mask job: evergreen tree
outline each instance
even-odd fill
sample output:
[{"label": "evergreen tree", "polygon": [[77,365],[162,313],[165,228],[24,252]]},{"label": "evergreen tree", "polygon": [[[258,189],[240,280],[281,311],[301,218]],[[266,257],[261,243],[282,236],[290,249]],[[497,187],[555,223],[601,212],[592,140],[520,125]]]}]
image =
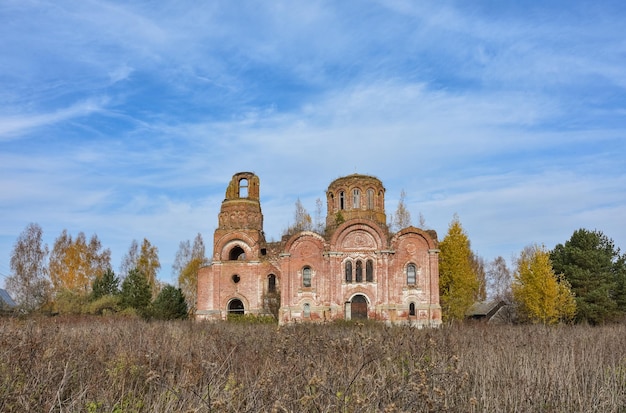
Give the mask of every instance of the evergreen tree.
[{"label": "evergreen tree", "polygon": [[553,269],[549,253],[546,249],[535,245],[525,248],[522,252],[517,262],[517,268],[514,275],[514,281],[512,288],[514,300],[518,305],[518,310],[521,317],[531,322],[546,324],[554,324],[560,321],[569,321],[574,317],[576,310],[576,304],[568,282],[564,277],[556,275]]},{"label": "evergreen tree", "polygon": [[442,314],[444,321],[462,320],[470,306],[479,298],[480,288],[479,282],[474,269],[473,254],[470,248],[470,242],[468,237],[461,225],[458,216],[455,216],[449,227],[448,233],[440,244],[440,263],[439,267]]},{"label": "evergreen tree", "polygon": [[624,262],[624,257],[620,255],[619,249],[615,247],[613,241],[601,232],[579,229],[573,233],[572,237],[564,244],[558,244],[551,253],[551,257],[555,271],[563,274],[570,284],[576,297],[577,309],[576,321],[587,321],[592,324],[598,324],[611,320],[626,310],[624,276],[626,269]]},{"label": "evergreen tree", "polygon": [[119,278],[115,276],[115,274],[110,267],[100,276],[95,279],[92,285],[91,299],[96,300],[104,296],[111,295],[115,295],[119,294]]},{"label": "evergreen tree", "polygon": [[184,295],[181,289],[167,284],[160,292],[152,305],[152,316],[158,319],[168,320],[175,319],[183,319],[187,318],[188,310]]},{"label": "evergreen tree", "polygon": [[145,276],[137,269],[132,269],[122,283],[121,288],[121,304],[123,308],[133,308],[143,315],[151,300],[151,288]]}]

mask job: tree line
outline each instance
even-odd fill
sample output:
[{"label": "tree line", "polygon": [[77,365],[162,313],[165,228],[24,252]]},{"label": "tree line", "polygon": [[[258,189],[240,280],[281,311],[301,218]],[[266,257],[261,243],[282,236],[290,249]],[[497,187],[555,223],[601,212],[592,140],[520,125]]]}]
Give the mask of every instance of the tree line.
[{"label": "tree line", "polygon": [[134,239],[121,262],[119,277],[111,268],[111,250],[103,248],[96,234],[88,240],[82,231],[75,238],[65,230],[57,237],[51,250],[43,241],[43,230],[37,223],[30,223],[19,236],[11,254],[11,275],[5,280],[5,286],[23,311],[41,310],[56,313],[90,313],[94,314],[117,313],[138,315],[142,317],[163,319],[184,318],[195,309],[197,270],[206,263],[204,243],[199,233],[192,244],[188,241],[181,241],[172,270],[178,281],[178,287],[161,283],[156,276],[161,267],[157,248],[144,238],[141,245]]}]

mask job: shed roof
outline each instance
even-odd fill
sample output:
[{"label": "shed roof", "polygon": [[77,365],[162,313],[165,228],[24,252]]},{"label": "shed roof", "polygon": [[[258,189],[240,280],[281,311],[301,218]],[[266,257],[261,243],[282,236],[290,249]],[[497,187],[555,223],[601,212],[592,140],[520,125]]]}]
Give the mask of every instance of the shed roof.
[{"label": "shed roof", "polygon": [[10,296],[6,290],[2,289],[0,289],[0,306],[5,305],[9,307],[16,307],[16,303],[14,301]]}]

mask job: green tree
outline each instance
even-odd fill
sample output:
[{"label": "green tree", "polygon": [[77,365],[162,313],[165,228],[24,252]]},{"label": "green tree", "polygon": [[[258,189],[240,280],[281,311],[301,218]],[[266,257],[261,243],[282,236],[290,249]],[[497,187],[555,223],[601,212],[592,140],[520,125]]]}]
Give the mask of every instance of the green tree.
[{"label": "green tree", "polygon": [[542,246],[533,245],[525,248],[518,259],[512,287],[513,297],[518,306],[519,315],[524,319],[534,323],[553,324],[563,321],[570,321],[574,317],[576,310],[576,303],[568,282],[563,276],[557,276],[553,269],[549,252]]},{"label": "green tree", "polygon": [[449,227],[448,232],[440,244],[440,263],[439,267],[442,314],[444,321],[462,320],[470,306],[479,298],[480,288],[478,277],[474,270],[473,254],[470,248],[470,242],[468,237],[461,225],[459,218],[456,214]]},{"label": "green tree", "polygon": [[123,277],[133,269],[139,270],[146,278],[151,289],[152,298],[155,298],[159,291],[159,284],[156,277],[161,266],[158,255],[158,248],[154,246],[145,238],[144,238],[140,248],[136,240],[133,240],[128,252],[122,260],[121,271]]},{"label": "green tree", "polygon": [[102,297],[109,295],[115,295],[119,294],[119,278],[115,276],[115,273],[109,268],[101,275],[94,280],[92,286],[91,299],[96,300]]},{"label": "green tree", "polygon": [[156,299],[152,304],[152,316],[155,318],[164,320],[179,319],[183,319],[187,318],[188,310],[184,295],[181,289],[167,284],[160,292]]},{"label": "green tree", "polygon": [[623,313],[626,309],[624,299],[625,295],[624,276],[626,269],[624,262],[624,256],[620,255],[619,248],[614,247],[614,242],[600,231],[591,231],[584,229],[576,230],[570,239],[563,244],[558,244],[551,253],[551,257],[555,271],[563,274],[570,284],[576,297],[577,309],[576,320],[597,324],[608,321]]},{"label": "green tree", "polygon": [[50,283],[48,277],[48,270],[45,263],[49,248],[42,241],[43,230],[38,224],[30,223],[18,238],[13,248],[10,261],[11,275],[5,280],[5,287],[15,300],[17,304],[26,310],[30,311],[38,308],[48,301],[50,292]]},{"label": "green tree", "polygon": [[197,233],[192,247],[189,240],[181,242],[172,268],[174,274],[178,280],[178,284],[184,294],[187,304],[191,311],[195,311],[197,298],[197,278],[200,267],[206,265],[208,261],[205,255],[205,246],[201,234]]},{"label": "green tree", "polygon": [[132,308],[138,311],[141,315],[145,315],[146,310],[151,301],[151,288],[144,274],[137,269],[133,269],[128,274],[122,283],[120,295],[121,297],[121,306],[124,308]]}]

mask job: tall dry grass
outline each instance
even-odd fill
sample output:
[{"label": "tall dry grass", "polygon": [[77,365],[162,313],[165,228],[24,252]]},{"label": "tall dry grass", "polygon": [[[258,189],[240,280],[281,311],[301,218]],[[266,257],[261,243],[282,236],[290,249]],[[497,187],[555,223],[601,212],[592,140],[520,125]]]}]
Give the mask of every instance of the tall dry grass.
[{"label": "tall dry grass", "polygon": [[46,319],[0,319],[0,412],[302,412],[452,411],[459,412],[624,412],[626,403],[626,327],[621,325],[598,327],[489,326],[478,324],[424,330],[369,324],[300,325],[285,327],[225,323],[153,322],[99,318],[70,319],[50,318]]}]

